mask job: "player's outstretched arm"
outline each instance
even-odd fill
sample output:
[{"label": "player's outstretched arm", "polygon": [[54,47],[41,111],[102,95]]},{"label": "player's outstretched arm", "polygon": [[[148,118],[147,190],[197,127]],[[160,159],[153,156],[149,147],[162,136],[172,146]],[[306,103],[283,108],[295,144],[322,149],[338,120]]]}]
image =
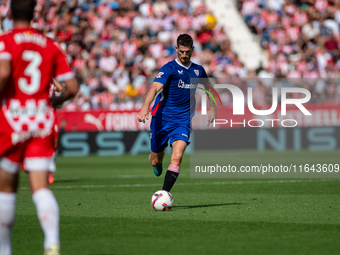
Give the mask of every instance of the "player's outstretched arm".
[{"label": "player's outstretched arm", "polygon": [[0,62],[0,94],[3,89],[11,72],[11,65],[9,60],[5,59],[1,59]]},{"label": "player's outstretched arm", "polygon": [[64,88],[62,84],[58,82],[55,78],[52,78],[53,82],[53,83],[56,87],[56,91],[59,92],[61,92],[63,89]]},{"label": "player's outstretched arm", "polygon": [[208,114],[208,118],[207,122],[208,122],[207,126],[211,125],[209,124],[211,123],[217,118],[216,107],[214,103],[214,106],[210,106],[210,110]]},{"label": "player's outstretched arm", "polygon": [[153,83],[149,92],[147,93],[145,101],[141,110],[137,118],[139,122],[141,122],[145,123],[146,118],[148,121],[149,117],[149,110],[150,106],[158,92],[162,89],[164,85],[161,83],[157,82],[153,82]]},{"label": "player's outstretched arm", "polygon": [[[209,124],[211,123],[217,118],[216,107],[215,103],[212,98],[208,95],[210,107],[209,113],[208,114],[208,118],[207,122],[208,122],[207,126],[211,125]],[[212,93],[212,91],[209,92]]]},{"label": "player's outstretched arm", "polygon": [[62,82],[65,84],[65,88],[62,93],[58,96],[52,96],[51,101],[53,107],[57,107],[62,105],[62,103],[72,98],[77,94],[79,89],[79,85],[78,84],[74,78]]},{"label": "player's outstretched arm", "polygon": [[[208,114],[207,126],[209,126],[217,117],[216,109],[216,105],[212,97],[207,93],[207,97],[209,101],[210,109],[209,113]],[[215,93],[210,89],[212,86],[212,85],[209,80],[209,83],[207,87],[205,84],[205,89],[208,91],[213,95]]]}]

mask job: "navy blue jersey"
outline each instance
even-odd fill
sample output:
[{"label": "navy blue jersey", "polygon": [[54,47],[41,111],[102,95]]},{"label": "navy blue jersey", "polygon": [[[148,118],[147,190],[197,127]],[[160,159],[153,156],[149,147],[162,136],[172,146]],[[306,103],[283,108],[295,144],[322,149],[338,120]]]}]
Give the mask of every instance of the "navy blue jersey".
[{"label": "navy blue jersey", "polygon": [[192,62],[187,68],[175,59],[175,60],[169,62],[162,67],[154,80],[156,82],[162,83],[164,86],[160,93],[156,97],[154,105],[152,109],[152,116],[165,120],[177,122],[190,121],[195,112],[195,93],[197,86],[198,78],[208,78],[206,73],[203,67]]}]

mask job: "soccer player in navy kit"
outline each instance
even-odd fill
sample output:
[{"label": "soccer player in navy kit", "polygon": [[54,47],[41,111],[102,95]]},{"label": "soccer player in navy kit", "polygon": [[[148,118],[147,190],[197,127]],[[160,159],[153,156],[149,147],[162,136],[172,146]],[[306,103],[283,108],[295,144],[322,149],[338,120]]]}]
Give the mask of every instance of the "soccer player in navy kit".
[{"label": "soccer player in navy kit", "polygon": [[[163,170],[162,163],[164,155],[164,149],[167,147],[169,139],[172,147],[171,161],[164,179],[163,190],[170,191],[174,184],[179,174],[182,157],[186,147],[189,143],[191,128],[191,119],[194,115],[195,111],[195,102],[194,98],[197,84],[191,84],[191,79],[204,78],[208,78],[206,73],[203,67],[194,63],[190,60],[194,49],[193,44],[193,40],[190,35],[182,34],[177,39],[177,44],[176,48],[177,56],[175,60],[169,62],[162,67],[155,78],[150,90],[147,95],[143,106],[138,116],[138,121],[145,123],[145,119],[148,119],[150,104],[155,100],[152,110],[152,118],[150,127],[151,153],[149,156],[149,160],[152,164],[155,175],[160,176]],[[216,117],[216,109],[214,103],[210,103],[210,111],[208,117],[208,126]]]}]

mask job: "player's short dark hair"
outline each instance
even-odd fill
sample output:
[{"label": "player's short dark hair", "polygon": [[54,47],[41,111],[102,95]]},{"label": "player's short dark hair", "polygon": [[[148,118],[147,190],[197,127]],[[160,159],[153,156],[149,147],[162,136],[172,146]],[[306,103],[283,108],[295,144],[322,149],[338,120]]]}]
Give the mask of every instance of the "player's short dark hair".
[{"label": "player's short dark hair", "polygon": [[177,41],[177,47],[181,45],[184,46],[188,47],[192,47],[193,45],[193,40],[191,36],[187,34],[182,34],[178,36]]},{"label": "player's short dark hair", "polygon": [[30,22],[33,18],[34,10],[36,4],[36,0],[11,0],[11,9],[14,21],[15,20],[26,21]]}]

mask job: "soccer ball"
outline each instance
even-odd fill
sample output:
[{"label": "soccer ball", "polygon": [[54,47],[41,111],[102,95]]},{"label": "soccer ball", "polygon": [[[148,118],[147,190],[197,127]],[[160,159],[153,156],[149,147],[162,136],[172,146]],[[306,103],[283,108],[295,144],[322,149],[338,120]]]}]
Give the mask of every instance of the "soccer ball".
[{"label": "soccer ball", "polygon": [[171,194],[167,191],[163,190],[159,190],[154,193],[151,198],[151,204],[153,208],[157,211],[162,211],[169,210],[172,208],[173,202],[173,198]]}]

